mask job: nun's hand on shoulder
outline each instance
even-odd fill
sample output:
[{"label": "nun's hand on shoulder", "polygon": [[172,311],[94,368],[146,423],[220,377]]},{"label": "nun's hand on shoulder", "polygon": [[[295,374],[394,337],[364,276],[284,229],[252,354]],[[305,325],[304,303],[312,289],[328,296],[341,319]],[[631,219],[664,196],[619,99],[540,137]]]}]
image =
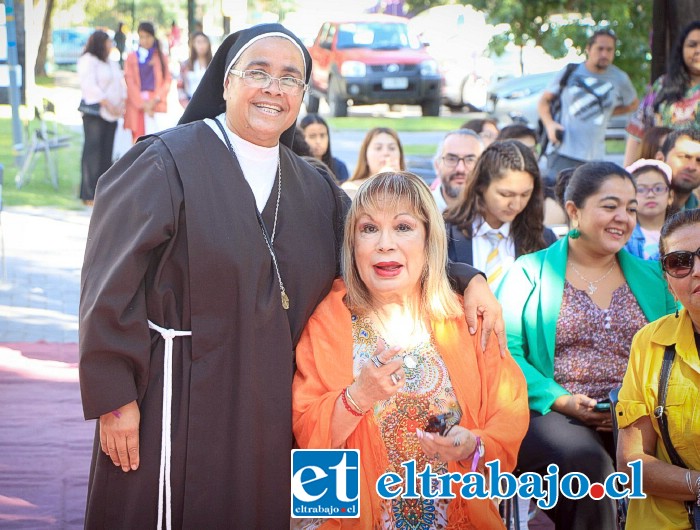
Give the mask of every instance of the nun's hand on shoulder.
[{"label": "nun's hand on shoulder", "polygon": [[476,332],[479,316],[482,316],[482,326],[480,339],[482,350],[485,350],[491,333],[495,333],[499,346],[501,357],[505,357],[507,349],[507,342],[501,305],[493,294],[485,278],[480,275],[476,275],[470,280],[464,293],[464,306],[467,323],[472,334]]}]

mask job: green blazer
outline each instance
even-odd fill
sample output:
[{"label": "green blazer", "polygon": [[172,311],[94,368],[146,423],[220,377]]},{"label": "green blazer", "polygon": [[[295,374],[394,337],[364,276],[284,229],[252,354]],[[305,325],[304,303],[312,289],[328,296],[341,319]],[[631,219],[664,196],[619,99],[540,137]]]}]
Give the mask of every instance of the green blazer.
[{"label": "green blazer", "polygon": [[[568,392],[554,380],[554,361],[556,330],[563,297],[568,251],[568,238],[564,237],[547,248],[518,258],[509,271],[495,293],[503,307],[509,350],[522,369],[528,384],[529,409],[544,414],[548,413],[554,401]],[[675,302],[668,290],[659,262],[639,259],[622,248],[617,255],[622,272],[649,323],[675,311]]]}]

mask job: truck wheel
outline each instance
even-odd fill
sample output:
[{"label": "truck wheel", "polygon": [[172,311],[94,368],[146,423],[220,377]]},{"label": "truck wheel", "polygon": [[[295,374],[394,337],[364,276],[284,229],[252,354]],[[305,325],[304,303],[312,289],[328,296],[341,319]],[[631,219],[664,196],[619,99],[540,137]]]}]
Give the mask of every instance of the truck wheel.
[{"label": "truck wheel", "polygon": [[335,84],[331,81],[329,85],[328,96],[328,102],[332,116],[337,117],[347,117],[347,101],[340,93]]},{"label": "truck wheel", "polygon": [[422,114],[424,116],[439,116],[441,103],[440,98],[432,100],[427,100],[421,104]]},{"label": "truck wheel", "polygon": [[319,105],[320,101],[318,97],[314,95],[310,92],[307,92],[305,104],[307,113],[317,113],[319,109]]}]

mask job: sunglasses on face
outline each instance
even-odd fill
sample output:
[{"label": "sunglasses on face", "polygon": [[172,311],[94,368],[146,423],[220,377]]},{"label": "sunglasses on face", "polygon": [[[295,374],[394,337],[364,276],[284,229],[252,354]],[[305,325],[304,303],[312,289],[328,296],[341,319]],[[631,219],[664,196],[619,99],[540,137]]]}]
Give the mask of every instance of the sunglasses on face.
[{"label": "sunglasses on face", "polygon": [[692,272],[694,265],[694,259],[697,255],[700,259],[700,248],[693,252],[689,251],[676,251],[665,254],[661,259],[662,268],[666,273],[675,278],[685,278]]}]

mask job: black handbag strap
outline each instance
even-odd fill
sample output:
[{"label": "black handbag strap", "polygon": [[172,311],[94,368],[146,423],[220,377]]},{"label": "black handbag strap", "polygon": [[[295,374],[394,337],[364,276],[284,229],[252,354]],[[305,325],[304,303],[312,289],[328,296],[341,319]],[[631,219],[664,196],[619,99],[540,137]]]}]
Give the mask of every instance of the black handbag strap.
[{"label": "black handbag strap", "polygon": [[672,464],[687,469],[687,466],[675,449],[670,438],[665,407],[671,370],[676,354],[675,345],[670,345],[665,348],[658,387],[658,404],[654,411],[654,415],[657,420],[662,440]]},{"label": "black handbag strap", "polygon": [[[663,443],[673,465],[687,469],[688,467],[675,449],[670,438],[666,413],[666,402],[669,380],[672,367],[676,354],[675,345],[670,345],[665,348],[659,380],[658,389],[658,402],[657,406],[654,410],[654,415],[657,420]],[[690,522],[694,529],[700,530],[700,510],[693,501],[685,501],[685,505]]]}]

